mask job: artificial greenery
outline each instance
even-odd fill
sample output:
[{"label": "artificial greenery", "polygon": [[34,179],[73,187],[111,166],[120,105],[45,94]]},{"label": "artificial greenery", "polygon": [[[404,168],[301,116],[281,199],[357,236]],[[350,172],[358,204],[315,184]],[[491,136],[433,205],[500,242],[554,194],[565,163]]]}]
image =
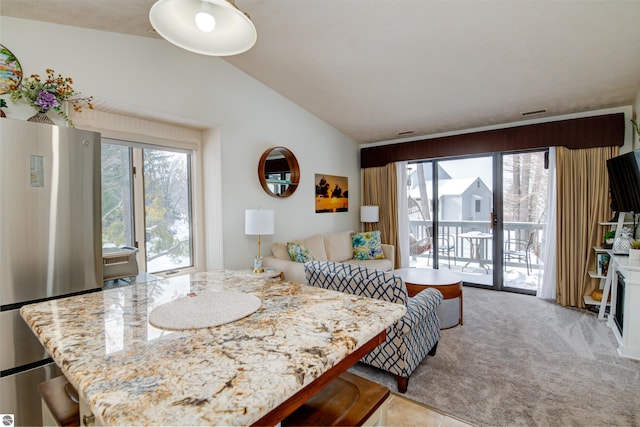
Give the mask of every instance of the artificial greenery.
[{"label": "artificial greenery", "polygon": [[8,91],[13,102],[23,101],[27,103],[39,112],[44,113],[52,109],[72,127],[74,127],[73,123],[66,113],[62,110],[62,103],[66,101],[70,103],[76,112],[81,112],[84,105],[91,109],[93,108],[92,101],[94,97],[84,97],[72,87],[73,81],[71,77],[64,77],[60,74],[56,75],[54,69],[46,69],[47,78],[43,81],[38,74],[33,74],[28,78],[24,78],[20,84],[10,83]]},{"label": "artificial greenery", "polygon": [[640,125],[637,120],[631,119],[631,122],[634,129],[639,136],[640,136]]}]

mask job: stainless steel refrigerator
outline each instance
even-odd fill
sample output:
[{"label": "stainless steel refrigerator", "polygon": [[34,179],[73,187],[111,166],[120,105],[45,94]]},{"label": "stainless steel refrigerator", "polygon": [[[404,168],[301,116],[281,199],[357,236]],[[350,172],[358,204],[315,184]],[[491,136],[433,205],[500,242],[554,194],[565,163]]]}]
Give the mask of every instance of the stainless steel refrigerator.
[{"label": "stainless steel refrigerator", "polygon": [[25,304],[99,290],[102,285],[101,235],[100,134],[68,128],[4,118],[0,120],[0,378],[0,414],[14,414],[14,425],[41,425],[41,407],[37,384],[61,373],[19,314],[19,309]]}]

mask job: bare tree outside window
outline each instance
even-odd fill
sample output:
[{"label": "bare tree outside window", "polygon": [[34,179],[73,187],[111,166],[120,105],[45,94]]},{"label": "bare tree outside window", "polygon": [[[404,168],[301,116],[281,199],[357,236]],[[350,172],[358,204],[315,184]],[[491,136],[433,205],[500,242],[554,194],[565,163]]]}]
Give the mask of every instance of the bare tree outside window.
[{"label": "bare tree outside window", "polygon": [[[140,148],[140,144],[127,145],[127,141],[114,141],[114,144],[103,142],[102,147],[102,233],[103,247],[139,246],[146,255],[146,272],[155,273],[193,266],[192,247],[191,176],[190,168],[191,154],[178,150],[151,148]],[[142,186],[133,185],[134,170],[137,176],[143,180]],[[144,214],[144,220],[136,222],[135,217]],[[139,230],[135,230],[136,223],[145,225]],[[138,206],[139,212],[135,211],[134,206]]]},{"label": "bare tree outside window", "polygon": [[144,149],[144,176],[146,239],[147,251],[147,264],[150,271],[160,271],[191,265],[191,239],[189,175],[189,155],[152,149]]}]

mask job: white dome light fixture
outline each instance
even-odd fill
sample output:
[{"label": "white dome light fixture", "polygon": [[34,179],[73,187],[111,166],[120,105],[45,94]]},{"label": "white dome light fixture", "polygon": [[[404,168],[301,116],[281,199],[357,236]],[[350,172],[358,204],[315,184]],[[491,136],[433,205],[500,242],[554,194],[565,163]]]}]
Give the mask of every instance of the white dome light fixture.
[{"label": "white dome light fixture", "polygon": [[195,21],[197,28],[204,32],[209,33],[215,29],[215,19],[212,15],[207,12],[198,12],[195,17]]},{"label": "white dome light fixture", "polygon": [[255,26],[246,14],[237,8],[232,0],[159,0],[150,8],[149,17],[151,24],[158,34],[171,43],[186,50],[200,54],[214,56],[227,56],[239,54],[248,50],[255,44],[257,37]]}]

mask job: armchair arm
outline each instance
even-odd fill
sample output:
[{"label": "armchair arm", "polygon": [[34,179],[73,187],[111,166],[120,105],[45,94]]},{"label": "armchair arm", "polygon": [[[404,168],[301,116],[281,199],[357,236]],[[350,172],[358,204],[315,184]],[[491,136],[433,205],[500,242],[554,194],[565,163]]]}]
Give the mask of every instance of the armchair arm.
[{"label": "armchair arm", "polygon": [[426,288],[418,294],[408,299],[407,308],[407,313],[397,323],[398,330],[404,333],[409,333],[412,329],[416,328],[417,324],[427,317],[429,313],[434,312],[443,300],[443,296],[441,292],[434,288]]},{"label": "armchair arm", "polygon": [[444,298],[441,292],[435,288],[426,288],[413,297],[409,298],[409,302],[408,305],[417,304],[424,305],[427,309],[429,311],[435,310],[443,300]]}]

